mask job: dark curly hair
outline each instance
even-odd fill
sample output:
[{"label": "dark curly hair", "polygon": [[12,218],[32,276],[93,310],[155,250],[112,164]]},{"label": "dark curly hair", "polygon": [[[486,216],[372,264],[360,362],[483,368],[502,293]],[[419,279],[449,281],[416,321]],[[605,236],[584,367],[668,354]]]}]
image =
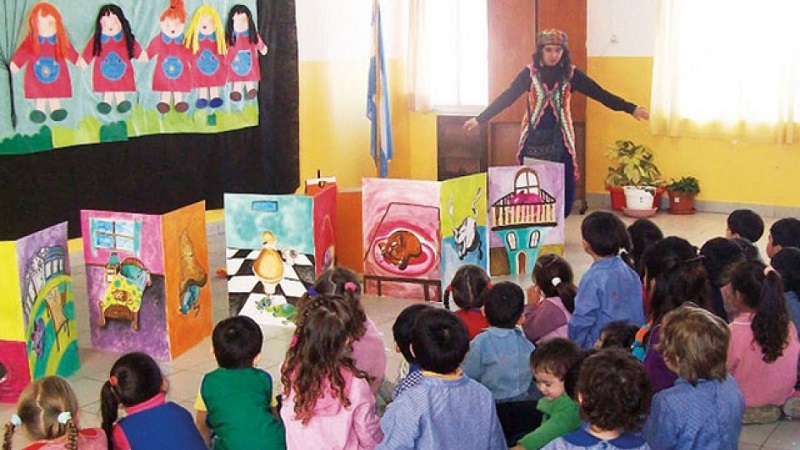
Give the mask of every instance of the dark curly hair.
[{"label": "dark curly hair", "polygon": [[583,362],[578,382],[577,390],[580,397],[580,414],[589,424],[602,430],[615,430],[634,431],[641,427],[649,412],[652,395],[651,384],[642,364],[627,351],[615,348],[600,351],[590,356]]},{"label": "dark curly hair", "polygon": [[563,338],[555,338],[545,342],[536,348],[530,355],[530,363],[533,371],[541,371],[552,374],[560,380],[564,381],[571,368],[581,360],[582,356],[580,348],[573,342]]},{"label": "dark curly hair", "polygon": [[554,66],[550,67],[543,65],[543,59],[542,54],[544,45],[538,45],[532,56],[532,62],[534,67],[539,73],[541,78],[545,83],[550,84],[561,81],[567,80],[572,76],[573,70],[573,65],[571,59],[570,52],[567,46],[562,46],[563,50],[562,56],[558,63]]},{"label": "dark curly hair", "polygon": [[783,350],[788,345],[790,316],[783,295],[783,285],[779,274],[774,270],[765,271],[766,265],[759,261],[745,261],[734,268],[732,276],[732,287],[735,294],[739,293],[742,302],[748,307],[755,311],[751,325],[754,336],[754,340],[761,348],[763,361],[770,363],[783,355]]}]

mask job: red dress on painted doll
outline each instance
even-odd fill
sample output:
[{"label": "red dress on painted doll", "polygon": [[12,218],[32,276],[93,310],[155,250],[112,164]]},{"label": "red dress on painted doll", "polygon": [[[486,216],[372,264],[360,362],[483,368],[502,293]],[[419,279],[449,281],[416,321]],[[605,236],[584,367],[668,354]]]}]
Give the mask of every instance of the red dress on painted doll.
[{"label": "red dress on painted doll", "polygon": [[262,52],[266,49],[266,45],[258,34],[256,44],[251,43],[249,37],[249,30],[242,32],[234,32],[235,38],[235,43],[228,48],[227,61],[229,71],[228,78],[228,82],[256,82],[260,81],[260,69],[257,51]]},{"label": "red dress on painted doll", "polygon": [[11,62],[21,69],[25,64],[29,64],[24,79],[24,94],[26,99],[71,98],[72,94],[71,78],[66,62],[68,60],[75,64],[79,56],[71,43],[67,42],[68,50],[68,55],[57,55],[56,48],[56,35],[49,37],[37,37],[39,46],[38,52],[34,52],[33,48],[32,37],[28,37],[14,54]]},{"label": "red dress on painted doll", "polygon": [[191,68],[192,52],[183,45],[183,33],[173,39],[162,32],[151,40],[146,50],[148,57],[157,58],[157,61],[152,80],[152,90],[158,92],[189,92],[192,87]]},{"label": "red dress on painted doll", "polygon": [[217,52],[217,36],[215,32],[207,35],[199,34],[198,39],[198,50],[194,55],[194,59],[192,65],[192,72],[194,87],[201,88],[219,87],[224,86],[226,82],[227,72],[224,65],[225,57]]},{"label": "red dress on painted doll", "polygon": [[[102,45],[100,54],[94,64],[93,73],[93,91],[98,92],[135,92],[136,88],[133,67],[125,42],[124,33],[121,32],[114,36],[101,35]],[[87,44],[83,52],[84,59],[89,63],[96,57],[93,55],[94,37],[92,37]],[[141,56],[142,50],[138,42],[134,41],[133,48],[133,58]]]}]

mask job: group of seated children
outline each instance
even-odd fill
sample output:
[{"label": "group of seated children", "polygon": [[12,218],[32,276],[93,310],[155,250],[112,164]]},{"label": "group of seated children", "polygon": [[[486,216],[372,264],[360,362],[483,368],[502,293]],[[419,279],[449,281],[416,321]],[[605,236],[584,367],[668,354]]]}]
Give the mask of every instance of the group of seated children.
[{"label": "group of seated children", "polygon": [[[246,449],[508,449],[736,449],[743,423],[763,423],[800,415],[800,395],[795,391],[800,355],[797,326],[800,321],[800,220],[780,219],[770,227],[766,253],[771,265],[764,265],[754,244],[764,231],[763,220],[750,210],[731,213],[725,238],[711,239],[699,250],[681,237],[664,237],[654,223],[641,218],[628,228],[615,214],[599,211],[586,216],[581,226],[582,246],[593,262],[576,287],[571,266],[559,255],[541,255],[533,267],[533,285],[526,293],[513,282],[491,283],[487,273],[475,265],[460,268],[445,293],[446,306],[452,300],[459,310],[413,303],[399,314],[392,328],[395,346],[407,364],[395,384],[385,380],[386,358],[382,337],[360,303],[362,288],[355,273],[341,267],[324,272],[299,303],[294,331],[281,368],[280,402],[276,400],[271,375],[256,367],[264,341],[259,325],[243,315],[218,322],[211,337],[218,368],[202,376],[194,416],[165,397],[169,385],[156,362],[142,352],[124,355],[113,365],[101,391],[102,429],[80,429],[77,399],[68,382],[56,376],[37,380],[22,393],[16,412],[6,426],[2,450],[10,450],[15,430],[21,426],[35,442],[29,449]],[[390,403],[381,418],[376,399]]]}]

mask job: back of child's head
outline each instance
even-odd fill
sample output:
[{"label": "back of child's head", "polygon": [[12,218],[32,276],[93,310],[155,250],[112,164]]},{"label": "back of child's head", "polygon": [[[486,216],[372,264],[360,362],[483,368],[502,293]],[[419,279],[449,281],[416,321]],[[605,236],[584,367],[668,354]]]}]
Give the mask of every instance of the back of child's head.
[{"label": "back of child's head", "polygon": [[741,237],[746,239],[753,243],[757,242],[762,237],[764,230],[764,223],[760,215],[753,211],[748,209],[738,209],[730,213],[727,218],[727,226],[729,233],[729,237]]},{"label": "back of child's head", "polygon": [[733,270],[731,284],[734,294],[734,298],[741,302],[750,310],[754,312],[751,325],[755,340],[762,349],[762,359],[766,362],[772,362],[781,356],[789,338],[788,325],[791,319],[783,295],[783,285],[779,274],[759,261],[746,261],[737,265]]},{"label": "back of child's head", "polygon": [[143,353],[136,352],[126,354],[119,358],[111,368],[109,378],[104,383],[101,390],[101,404],[102,426],[109,441],[109,449],[112,445],[112,426],[117,421],[119,405],[126,407],[135,406],[153,398],[161,392],[165,382],[162,372],[157,363],[149,356]]},{"label": "back of child's head", "polygon": [[77,398],[68,381],[58,376],[47,376],[33,382],[22,392],[18,400],[16,413],[6,425],[3,446],[3,450],[10,450],[13,434],[16,428],[20,426],[24,427],[28,437],[35,441],[44,440],[53,440],[68,434],[66,449],[71,450],[77,449],[77,428],[75,423],[79,406]]},{"label": "back of child's head", "polygon": [[652,221],[645,218],[639,218],[630,225],[627,229],[631,241],[632,247],[630,255],[635,268],[642,278],[644,274],[644,269],[642,265],[642,258],[645,252],[654,244],[664,238],[663,231]]},{"label": "back of child's head", "polygon": [[778,273],[782,279],[785,292],[794,292],[800,294],[800,249],[793,247],[787,247],[782,249],[772,257],[770,264]]},{"label": "back of child's head", "polygon": [[493,327],[509,329],[514,328],[517,324],[523,312],[525,304],[525,295],[523,290],[516,284],[509,281],[494,284],[485,294],[484,314],[489,324]]},{"label": "back of child's head", "polygon": [[630,237],[624,224],[621,219],[614,214],[606,211],[595,211],[586,216],[581,225],[581,233],[582,237],[593,253],[600,257],[606,257],[618,255],[623,250],[629,254],[632,247]]},{"label": "back of child's head", "polygon": [[483,295],[487,288],[491,286],[491,281],[488,275],[484,269],[476,265],[470,264],[459,267],[444,294],[443,302],[446,309],[450,309],[450,296],[459,308],[466,310],[483,307]]},{"label": "back of child's head", "polygon": [[625,321],[619,320],[608,323],[601,331],[600,336],[599,349],[620,348],[630,350],[634,342],[636,334],[639,328]]},{"label": "back of child's head", "polygon": [[730,239],[738,245],[743,253],[745,260],[751,260],[760,261],[760,256],[759,251],[756,245],[750,241],[744,238],[738,237]]},{"label": "back of child's head", "polygon": [[416,363],[416,359],[411,351],[411,345],[412,331],[417,317],[424,311],[433,307],[425,303],[418,303],[407,307],[398,314],[392,327],[393,338],[400,352],[409,363]]},{"label": "back of child's head", "polygon": [[219,322],[215,327],[212,334],[212,342],[214,354],[220,367],[228,369],[251,367],[256,357],[260,354],[263,342],[263,335],[260,327],[253,319],[247,316],[241,315],[227,318]]},{"label": "back of child's head", "polygon": [[532,281],[541,291],[545,297],[559,297],[563,305],[570,313],[574,312],[574,300],[577,293],[577,287],[574,282],[574,276],[573,271],[570,265],[565,259],[558,255],[554,254],[542,254],[537,260],[533,268],[532,275]]},{"label": "back of child's head", "polygon": [[770,233],[771,241],[773,246],[790,247],[800,248],[800,220],[793,218],[782,218],[773,223],[770,229]]},{"label": "back of child's head", "polygon": [[561,338],[555,338],[546,341],[540,345],[531,353],[530,360],[531,367],[534,372],[543,372],[548,373],[563,381],[572,367],[581,360],[582,356],[580,348],[573,342],[567,339]]},{"label": "back of child's head", "polygon": [[355,368],[349,343],[352,339],[348,333],[348,325],[351,320],[351,311],[341,295],[319,295],[300,305],[296,321],[296,328],[283,365],[281,369],[281,379],[284,389],[284,397],[294,391],[295,397],[294,411],[296,418],[306,424],[311,419],[317,400],[325,394],[322,390],[326,380],[330,383],[331,392],[338,396],[344,407],[348,407],[350,402],[346,395],[342,370],[347,370],[360,378],[369,378],[365,373]]},{"label": "back of child's head", "polygon": [[593,427],[606,431],[618,430],[622,432],[630,432],[640,428],[649,413],[652,394],[651,384],[643,365],[626,350],[614,348],[602,350],[588,357],[582,364],[577,390],[578,391],[581,417]]},{"label": "back of child's head", "polygon": [[653,324],[658,324],[665,314],[686,302],[693,302],[709,310],[713,310],[709,293],[708,277],[696,248],[683,238],[671,236],[656,243],[644,254],[645,281],[650,294]]},{"label": "back of child's head", "polygon": [[449,374],[455,372],[463,361],[469,348],[469,338],[466,326],[461,319],[451,312],[443,309],[431,308],[420,313],[415,322],[412,333],[411,348],[418,365],[424,370],[442,374]]},{"label": "back of child's head", "polygon": [[352,319],[348,326],[350,336],[355,340],[360,339],[366,331],[367,322],[367,315],[360,300],[362,289],[357,274],[348,268],[340,267],[335,267],[324,272],[318,277],[315,283],[313,291],[314,295],[332,295],[344,299],[351,310],[351,315]]},{"label": "back of child's head", "polygon": [[734,240],[722,237],[718,237],[706,241],[700,249],[700,253],[703,257],[702,262],[707,272],[710,282],[717,287],[721,287],[730,282],[730,273],[733,267],[738,263],[745,260],[745,255],[742,249]]},{"label": "back of child's head", "polygon": [[691,304],[685,304],[670,312],[663,318],[660,339],[657,346],[669,368],[695,386],[700,379],[719,380],[725,380],[727,373],[726,361],[730,337],[730,333],[727,323],[716,315],[704,309]]}]

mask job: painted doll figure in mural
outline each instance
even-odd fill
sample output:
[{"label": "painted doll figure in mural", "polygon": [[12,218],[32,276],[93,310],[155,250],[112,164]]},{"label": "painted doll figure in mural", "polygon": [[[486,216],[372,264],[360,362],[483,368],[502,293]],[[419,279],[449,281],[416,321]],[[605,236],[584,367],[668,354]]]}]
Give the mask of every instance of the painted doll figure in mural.
[{"label": "painted doll figure in mural", "polygon": [[237,4],[231,8],[226,25],[226,40],[229,47],[227,56],[228,72],[228,81],[232,82],[231,100],[238,103],[242,98],[242,88],[247,99],[253,99],[257,96],[256,84],[260,79],[260,69],[256,51],[265,56],[268,50],[266,45],[259,35],[250,10],[246,5]]},{"label": "painted doll figure in mural", "polygon": [[563,163],[565,167],[565,217],[570,214],[575,198],[575,181],[580,177],[575,152],[575,134],[572,120],[570,102],[572,90],[580,92],[613,110],[627,112],[638,120],[647,120],[650,114],[644,107],[636,105],[608,92],[571,63],[566,33],[555,28],[540,32],[537,36],[537,45],[530,64],[521,70],[509,88],[493,101],[480,115],[465,122],[463,126],[468,132],[486,122],[512,104],[524,93],[528,93],[526,112],[522,122],[517,156],[521,164],[526,157]]},{"label": "painted doll figure in mural", "polygon": [[146,59],[146,54],[135,39],[129,23],[120,7],[112,4],[107,4],[101,7],[96,19],[93,37],[89,41],[84,49],[83,56],[88,63],[94,60],[93,79],[93,88],[95,92],[103,94],[103,99],[97,106],[97,110],[102,114],[109,114],[112,109],[112,103],[116,103],[117,112],[124,113],[129,112],[133,104],[124,97],[127,92],[135,92],[136,88],[133,67],[131,60],[135,58]]},{"label": "painted doll figure in mural", "polygon": [[184,29],[187,16],[183,0],[170,0],[170,6],[163,11],[160,18],[160,25],[161,31],[149,44],[146,50],[148,56],[157,60],[152,82],[152,90],[161,94],[160,100],[156,107],[159,112],[164,114],[171,110],[171,96],[174,101],[174,110],[180,113],[187,111],[189,107],[188,103],[184,100],[183,95],[191,90],[191,52],[184,45]]},{"label": "painted doll figure in mural", "polygon": [[194,57],[192,64],[192,77],[193,85],[197,90],[198,98],[195,106],[200,110],[207,107],[218,108],[224,103],[220,95],[220,88],[224,86],[226,82],[227,71],[224,63],[227,47],[224,37],[224,30],[219,15],[215,9],[208,5],[202,5],[195,13],[187,31],[186,47],[190,49]]},{"label": "painted doll figure in mural", "polygon": [[34,109],[30,114],[30,120],[35,123],[43,123],[47,117],[45,111],[49,105],[50,117],[55,122],[63,121],[69,113],[61,107],[60,99],[73,97],[70,73],[66,64],[67,60],[82,67],[86,66],[85,61],[78,54],[69,39],[60,13],[56,7],[46,2],[39,2],[33,6],[28,16],[28,34],[13,56],[10,63],[10,72],[17,73],[25,64],[29,64],[24,79],[24,98],[34,101]]}]

